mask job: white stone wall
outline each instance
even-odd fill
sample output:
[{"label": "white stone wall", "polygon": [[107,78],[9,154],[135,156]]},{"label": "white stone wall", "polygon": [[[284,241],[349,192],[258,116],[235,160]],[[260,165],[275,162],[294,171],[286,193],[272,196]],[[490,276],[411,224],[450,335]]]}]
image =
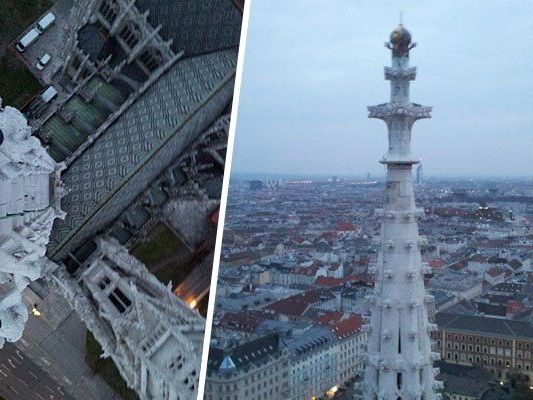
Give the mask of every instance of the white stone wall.
[{"label": "white stone wall", "polygon": [[412,173],[412,166],[418,162],[411,154],[411,127],[416,120],[429,117],[430,108],[409,103],[409,83],[415,78],[416,70],[409,67],[408,50],[411,46],[409,33],[400,24],[391,36],[390,48],[393,49],[392,68],[385,68],[385,78],[391,81],[391,102],[369,108],[369,117],[381,119],[387,124],[389,143],[388,152],[381,162],[387,166],[385,201],[383,209],[377,211],[382,220],[378,258],[375,270],[375,294],[367,297],[371,314],[371,324],[365,327],[369,332],[368,348],[363,389],[365,400],[389,399],[398,400],[435,400],[441,396],[435,392],[440,386],[434,379],[436,373],[432,367],[432,361],[438,357],[438,353],[432,353],[430,332],[437,328],[428,321],[428,302],[433,301],[424,288],[424,274],[420,251],[426,241],[419,237],[417,221],[424,213],[415,207]]},{"label": "white stone wall", "polygon": [[337,382],[339,386],[343,385],[355,376],[363,374],[364,368],[363,357],[368,339],[366,332],[360,331],[344,339],[339,341],[339,366]]},{"label": "white stone wall", "polygon": [[296,359],[291,359],[290,364],[289,383],[292,400],[304,400],[323,395],[327,390],[338,384],[339,374],[340,349],[338,345],[333,344],[318,349]]},{"label": "white stone wall", "polygon": [[[163,400],[196,399],[205,321],[198,313],[174,295],[169,287],[163,285],[147,270],[145,266],[132,256],[114,239],[99,239],[97,241],[98,248],[88,261],[82,276],[83,286],[90,294],[91,301],[98,314],[98,327],[88,324],[88,329],[92,331],[104,350],[105,355],[112,358],[129,387],[136,391],[141,400],[159,399]],[[78,308],[78,314],[90,313],[89,309]]]},{"label": "white stone wall", "polygon": [[54,220],[58,217],[63,218],[64,214],[60,208],[60,200],[63,190],[60,183],[60,172],[62,168],[49,156],[36,138],[31,136],[31,131],[24,116],[17,109],[10,107],[2,108],[0,98],[0,129],[3,135],[3,142],[0,146],[0,325],[0,349],[6,341],[13,342],[21,338],[28,315],[28,311],[22,300],[22,292],[30,282],[43,276],[52,265],[45,255],[47,245]]}]

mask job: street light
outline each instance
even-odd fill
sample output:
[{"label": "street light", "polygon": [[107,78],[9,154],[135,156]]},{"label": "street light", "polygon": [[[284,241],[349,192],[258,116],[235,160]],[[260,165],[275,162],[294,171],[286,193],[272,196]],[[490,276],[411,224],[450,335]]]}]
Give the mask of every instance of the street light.
[{"label": "street light", "polygon": [[32,309],[31,311],[32,315],[33,315],[37,317],[41,316],[41,312],[38,310],[37,305],[38,304],[34,304]]}]

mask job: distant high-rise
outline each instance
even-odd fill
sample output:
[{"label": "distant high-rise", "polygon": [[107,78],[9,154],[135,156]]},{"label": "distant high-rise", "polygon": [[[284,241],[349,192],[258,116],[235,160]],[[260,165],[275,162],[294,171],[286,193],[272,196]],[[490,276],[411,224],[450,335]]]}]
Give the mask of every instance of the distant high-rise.
[{"label": "distant high-rise", "polygon": [[411,128],[416,120],[430,117],[431,108],[409,102],[409,82],[415,79],[417,69],[408,65],[410,49],[415,46],[408,31],[400,24],[391,34],[387,47],[392,50],[392,67],[385,67],[385,79],[391,80],[391,100],[387,103],[369,107],[369,117],[382,119],[387,125],[389,133],[389,143],[388,152],[381,161],[387,168],[387,177],[385,203],[383,210],[378,210],[382,218],[380,247],[376,269],[375,290],[374,295],[368,297],[371,313],[371,323],[365,327],[370,331],[366,361],[366,366],[363,390],[365,400],[389,399],[396,400],[433,400],[441,398],[436,392],[440,385],[435,379],[436,371],[431,364],[439,355],[432,352],[430,334],[437,327],[428,321],[428,302],[432,301],[424,286],[424,275],[421,258],[420,248],[424,242],[418,233],[418,221],[424,211],[415,207],[412,177],[412,166],[420,162],[412,157],[410,148]]},{"label": "distant high-rise", "polygon": [[423,170],[422,163],[420,163],[417,168],[416,173],[416,182],[417,184],[421,184],[423,181]]},{"label": "distant high-rise", "polygon": [[264,186],[262,181],[260,180],[251,180],[249,183],[249,189],[252,190],[259,190],[263,189]]}]

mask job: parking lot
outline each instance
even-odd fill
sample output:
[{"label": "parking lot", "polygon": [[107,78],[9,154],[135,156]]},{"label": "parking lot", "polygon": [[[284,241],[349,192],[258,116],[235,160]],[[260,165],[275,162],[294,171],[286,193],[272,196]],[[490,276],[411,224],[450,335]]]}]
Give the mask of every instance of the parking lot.
[{"label": "parking lot", "polygon": [[[67,27],[67,22],[70,11],[71,5],[68,0],[58,0],[49,11],[53,12],[56,17],[55,22],[39,36],[37,40],[30,45],[23,53],[17,52],[19,56],[23,61],[31,72],[45,87],[51,84],[58,85],[54,80],[54,75],[61,67],[61,60],[60,55],[64,47]],[[38,60],[47,52],[51,57],[49,64],[41,71],[37,70],[36,65]],[[42,16],[39,16],[39,18],[26,28],[17,39],[15,43],[33,28],[34,28]],[[61,88],[55,87],[59,90]]]}]

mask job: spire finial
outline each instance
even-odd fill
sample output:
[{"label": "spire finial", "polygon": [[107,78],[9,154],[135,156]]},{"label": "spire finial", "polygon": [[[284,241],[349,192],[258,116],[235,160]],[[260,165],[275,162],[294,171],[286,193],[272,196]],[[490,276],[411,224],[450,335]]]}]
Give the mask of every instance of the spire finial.
[{"label": "spire finial", "polygon": [[403,24],[403,11],[400,11],[399,24]]}]

